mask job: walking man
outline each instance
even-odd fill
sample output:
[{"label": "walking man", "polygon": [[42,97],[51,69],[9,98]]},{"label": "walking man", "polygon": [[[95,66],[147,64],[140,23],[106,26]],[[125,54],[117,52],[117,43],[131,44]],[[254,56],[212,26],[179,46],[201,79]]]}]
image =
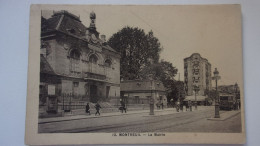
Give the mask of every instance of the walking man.
[{"label": "walking man", "polygon": [[179,99],[176,103],[176,108],[178,113],[179,112],[180,106],[180,104]]},{"label": "walking man", "polygon": [[173,97],[170,101],[171,106],[174,108],[174,102]]},{"label": "walking man", "polygon": [[161,103],[162,111],[164,109],[164,105],[163,102]]},{"label": "walking man", "polygon": [[98,113],[100,116],[100,112],[99,111],[101,107],[97,101],[97,104],[95,106],[96,110],[95,117]]},{"label": "walking man", "polygon": [[87,103],[86,108],[86,113],[89,113],[90,116],[90,108],[89,103]]},{"label": "walking man", "polygon": [[121,101],[121,105],[120,109],[123,114],[123,112],[124,110],[126,114],[126,107],[125,102],[121,100],[120,103]]},{"label": "walking man", "polygon": [[188,102],[185,102],[186,111],[189,109]]},{"label": "walking man", "polygon": [[180,102],[180,109],[183,113],[183,102]]},{"label": "walking man", "polygon": [[191,112],[192,110],[192,104],[190,99],[188,102],[188,105],[190,109]]}]

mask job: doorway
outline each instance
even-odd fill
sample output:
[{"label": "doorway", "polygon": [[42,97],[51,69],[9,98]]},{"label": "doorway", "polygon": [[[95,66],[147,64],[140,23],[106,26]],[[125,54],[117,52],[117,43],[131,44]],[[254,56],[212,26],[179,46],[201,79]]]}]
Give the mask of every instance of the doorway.
[{"label": "doorway", "polygon": [[97,86],[95,85],[90,85],[90,102],[95,103],[98,101],[97,92]]}]

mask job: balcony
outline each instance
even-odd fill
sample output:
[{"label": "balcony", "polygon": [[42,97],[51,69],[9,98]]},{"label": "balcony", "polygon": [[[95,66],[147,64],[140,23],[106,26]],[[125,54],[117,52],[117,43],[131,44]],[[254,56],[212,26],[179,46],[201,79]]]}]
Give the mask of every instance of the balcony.
[{"label": "balcony", "polygon": [[106,79],[107,79],[105,75],[97,74],[89,72],[85,72],[84,75],[84,79],[87,80],[91,80],[102,81],[106,81]]}]

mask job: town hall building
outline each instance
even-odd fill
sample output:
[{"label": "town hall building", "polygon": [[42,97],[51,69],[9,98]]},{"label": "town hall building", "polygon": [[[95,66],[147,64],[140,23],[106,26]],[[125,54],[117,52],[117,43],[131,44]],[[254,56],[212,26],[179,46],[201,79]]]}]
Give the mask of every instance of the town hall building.
[{"label": "town hall building", "polygon": [[101,101],[106,101],[111,103],[116,102],[120,95],[120,54],[107,44],[105,35],[100,35],[96,27],[96,14],[93,12],[90,13],[90,23],[89,27],[84,26],[79,17],[66,11],[53,12],[51,17],[47,19],[43,17],[41,19],[41,54],[40,59],[41,63],[40,68],[40,102],[44,102],[47,95],[50,89],[54,89],[54,93],[58,98],[58,102],[71,101],[84,101],[94,103]]}]

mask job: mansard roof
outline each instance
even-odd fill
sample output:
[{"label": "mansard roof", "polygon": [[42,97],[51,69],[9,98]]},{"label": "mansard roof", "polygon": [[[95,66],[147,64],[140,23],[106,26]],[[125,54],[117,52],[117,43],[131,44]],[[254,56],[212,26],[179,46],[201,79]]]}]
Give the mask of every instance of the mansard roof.
[{"label": "mansard roof", "polygon": [[71,30],[72,32],[73,30],[73,35],[80,37],[84,36],[87,28],[82,24],[79,18],[72,14],[66,11],[61,11],[54,13],[51,18],[48,19],[44,21],[42,21],[42,27],[45,26],[46,26],[46,28],[42,29],[42,33],[51,31],[56,30],[60,31],[66,34],[72,34]]},{"label": "mansard roof", "polygon": [[[52,32],[57,31],[61,32],[65,34],[90,43],[92,43],[90,41],[86,39],[86,31],[89,30],[94,31],[94,33],[98,34],[100,33],[95,30],[91,30],[93,29],[87,27],[81,22],[80,17],[63,10],[63,11],[54,12],[54,13],[51,18],[46,19],[43,17],[41,18],[42,22],[41,26],[42,36],[47,35]],[[103,43],[102,48],[118,53],[118,52],[106,44],[104,44]],[[101,42],[103,41],[99,38],[97,38],[97,41]]]}]

